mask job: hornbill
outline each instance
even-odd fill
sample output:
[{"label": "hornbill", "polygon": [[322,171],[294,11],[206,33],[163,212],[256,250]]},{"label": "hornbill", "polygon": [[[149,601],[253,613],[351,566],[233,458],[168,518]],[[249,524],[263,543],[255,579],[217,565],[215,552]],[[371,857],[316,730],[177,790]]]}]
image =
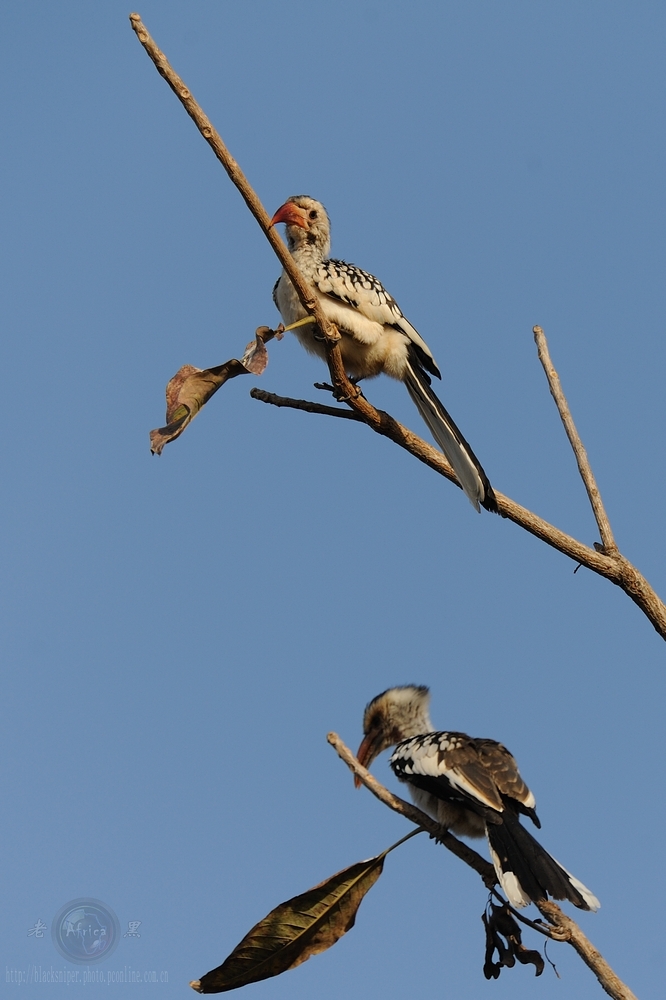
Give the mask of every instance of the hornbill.
[{"label": "hornbill", "polygon": [[541,826],[535,811],[535,798],[521,777],[515,759],[502,744],[490,739],[473,738],[461,732],[434,731],[428,712],[430,694],[428,687],[407,685],[389,689],[371,700],[365,710],[363,724],[364,737],[356,757],[366,768],[386,748],[396,746],[389,763],[398,779],[409,784],[412,797],[416,805],[454,833],[471,837],[486,836],[499,882],[512,906],[519,907],[551,897],[568,900],[581,909],[597,910],[600,904],[594,894],[554,859],[520,823],[520,814],[528,816],[537,827]]},{"label": "hornbill", "polygon": [[[442,377],[428,345],[405,317],[395,300],[376,277],[352,264],[330,258],[330,221],[324,205],[308,196],[301,195],[289,198],[274,215],[270,225],[285,223],[288,247],[302,274],[313,286],[326,317],[340,330],[342,360],[349,375],[358,380],[383,373],[403,382],[434,438],[454,470],[464,491],[478,512],[480,504],[488,510],[497,512],[497,501],[487,476],[471,448],[431,387],[431,376]],[[273,298],[285,324],[290,325],[307,315],[288,276],[283,272],[273,289]],[[312,326],[306,325],[294,330],[302,345],[310,352],[326,359],[324,344],[315,336]]]}]

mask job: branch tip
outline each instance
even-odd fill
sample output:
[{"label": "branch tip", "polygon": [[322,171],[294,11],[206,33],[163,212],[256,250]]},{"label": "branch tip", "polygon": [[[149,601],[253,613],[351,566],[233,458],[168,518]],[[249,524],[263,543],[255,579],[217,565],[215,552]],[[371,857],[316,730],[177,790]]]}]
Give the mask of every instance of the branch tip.
[{"label": "branch tip", "polygon": [[599,530],[604,554],[611,558],[617,555],[618,551],[611,528],[587,454],[577,430],[557,372],[551,359],[545,334],[541,326],[534,326],[533,332],[539,358],[547,378],[550,389],[575,457]]}]

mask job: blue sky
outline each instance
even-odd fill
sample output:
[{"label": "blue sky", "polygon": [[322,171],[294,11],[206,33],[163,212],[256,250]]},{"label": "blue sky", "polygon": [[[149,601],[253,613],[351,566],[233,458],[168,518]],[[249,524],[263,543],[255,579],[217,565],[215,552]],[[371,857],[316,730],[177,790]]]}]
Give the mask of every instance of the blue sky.
[{"label": "blue sky", "polygon": [[[98,969],[168,972],[168,983],[135,986],[165,998],[191,995],[186,984],[220,963],[251,925],[277,903],[400,838],[409,827],[353,784],[324,737],[333,728],[356,749],[365,702],[391,684],[429,683],[434,724],[504,741],[537,796],[544,845],[600,897],[601,912],[579,917],[582,928],[638,996],[657,995],[661,974],[664,644],[623,593],[496,517],[475,514],[460,492],[364,427],[263,406],[248,397],[250,386],[313,399],[323,368],[290,337],[270,345],[270,365],[261,379],[235,379],[159,460],[148,453],[148,431],[164,422],[164,383],[185,362],[204,368],[237,356],[257,326],[278,321],[270,293],[280,267],[217,161],[140,47],[117,0],[47,4],[26,0],[2,12],[2,221],[4,450],[2,560],[4,875],[1,933],[5,970],[65,968],[49,937],[52,918],[71,898],[93,896],[142,926]],[[222,134],[271,213],[291,194],[306,192],[324,201],[333,221],[333,252],[378,275],[431,347],[444,375],[440,393],[498,489],[589,544],[597,538],[594,521],[535,353],[531,328],[543,325],[623,552],[666,594],[664,507],[664,6],[656,3],[301,3],[142,1],[144,22]],[[454,996],[458,999],[599,997],[601,988],[569,948],[549,947],[562,978],[514,968],[489,985],[482,978],[484,892],[477,877],[421,836],[391,855],[352,932],[332,950],[278,979],[245,988],[247,998]],[[403,386],[381,379],[367,386],[368,398],[422,432]],[[75,984],[22,987],[23,995],[79,996]],[[50,926],[44,939],[27,934],[38,919]],[[395,787],[383,757],[374,772]],[[129,987],[87,985],[123,997]]]}]

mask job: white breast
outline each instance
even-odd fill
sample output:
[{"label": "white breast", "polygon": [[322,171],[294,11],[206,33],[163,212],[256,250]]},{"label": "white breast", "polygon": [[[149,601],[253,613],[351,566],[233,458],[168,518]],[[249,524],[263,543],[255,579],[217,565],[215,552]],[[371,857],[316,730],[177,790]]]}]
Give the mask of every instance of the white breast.
[{"label": "white breast", "polygon": [[[409,338],[401,332],[365,316],[354,307],[317,291],[317,296],[326,316],[342,333],[341,350],[346,370],[353,377],[369,378],[383,373],[401,381],[404,377],[408,356]],[[284,323],[288,325],[304,317],[306,313],[289,279],[283,274],[276,289],[276,301]],[[325,350],[323,344],[315,339],[311,327],[302,327],[294,331],[302,346],[311,353],[325,359]]]}]

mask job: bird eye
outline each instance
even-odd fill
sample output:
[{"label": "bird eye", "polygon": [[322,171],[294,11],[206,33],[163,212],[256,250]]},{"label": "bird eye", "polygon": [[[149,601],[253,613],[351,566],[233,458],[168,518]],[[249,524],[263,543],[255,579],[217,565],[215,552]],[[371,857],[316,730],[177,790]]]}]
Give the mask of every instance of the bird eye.
[{"label": "bird eye", "polygon": [[317,211],[312,209],[309,213],[309,217],[312,221],[313,220],[317,218]]}]

